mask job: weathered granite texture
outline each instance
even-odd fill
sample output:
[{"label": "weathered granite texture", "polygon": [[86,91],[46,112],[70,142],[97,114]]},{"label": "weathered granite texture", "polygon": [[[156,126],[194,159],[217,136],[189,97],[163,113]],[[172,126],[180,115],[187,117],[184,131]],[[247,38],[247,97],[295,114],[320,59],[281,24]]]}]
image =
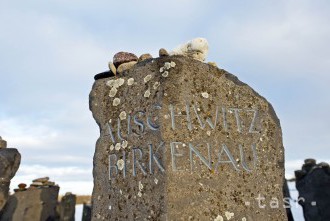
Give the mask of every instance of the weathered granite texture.
[{"label": "weathered granite texture", "polygon": [[0,150],[0,211],[2,210],[5,205],[8,198],[9,192],[10,180],[13,178],[17,171],[19,167],[21,159],[21,156],[17,149],[13,148],[6,148],[6,144],[5,146],[4,144]]},{"label": "weathered granite texture", "polygon": [[31,188],[22,192],[17,192],[9,197],[8,201],[4,209],[4,212],[0,220],[3,221],[14,221],[18,220],[35,221],[46,221],[55,220],[56,214],[56,208],[58,196],[59,188],[58,186],[51,186],[53,187]]},{"label": "weathered granite texture", "polygon": [[262,97],[247,85],[239,81],[234,75],[210,65],[181,56],[168,56],[137,63],[133,68],[116,77],[98,80],[94,83],[90,96],[90,109],[100,129],[100,136],[96,144],[94,159],[94,186],[92,200],[92,220],[240,220],[245,221],[266,220],[287,220],[283,205],[284,153],[280,123],[271,105]]},{"label": "weathered granite texture", "polygon": [[330,220],[330,168],[328,163],[322,163],[316,164],[316,161],[312,159],[307,159],[302,167],[302,169],[298,171],[295,171],[296,177],[296,187],[299,192],[299,202],[303,209],[305,221],[321,221]]},{"label": "weathered granite texture", "polygon": [[75,213],[76,199],[76,195],[69,193],[66,194],[66,195],[62,197],[61,201],[59,204],[59,220],[62,221],[74,221],[75,219]]}]

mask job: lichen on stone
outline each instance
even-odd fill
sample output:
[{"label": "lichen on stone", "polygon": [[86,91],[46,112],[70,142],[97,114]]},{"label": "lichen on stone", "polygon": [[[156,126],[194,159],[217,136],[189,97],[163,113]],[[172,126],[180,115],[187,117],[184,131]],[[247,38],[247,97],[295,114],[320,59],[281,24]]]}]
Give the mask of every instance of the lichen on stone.
[{"label": "lichen on stone", "polygon": [[159,83],[158,81],[154,83],[153,87],[155,90],[159,87],[160,83],[160,81]]},{"label": "lichen on stone", "polygon": [[124,169],[124,165],[125,163],[123,159],[121,159],[117,161],[117,166],[119,170],[123,170]]},{"label": "lichen on stone", "polygon": [[117,92],[117,88],[113,87],[114,88],[111,88],[109,95],[111,97],[115,97],[115,96]]},{"label": "lichen on stone", "polygon": [[115,98],[113,101],[113,106],[118,106],[120,103],[120,99],[119,98]]},{"label": "lichen on stone", "polygon": [[176,63],[172,61],[171,60],[170,64],[173,69],[176,65]]},{"label": "lichen on stone", "polygon": [[223,221],[224,220],[222,216],[220,215],[219,215],[213,220],[216,221]]},{"label": "lichen on stone", "polygon": [[146,92],[145,90],[144,97],[149,98],[149,97],[151,93],[150,94],[150,90],[149,88]]},{"label": "lichen on stone", "polygon": [[207,92],[203,92],[201,93],[202,97],[207,98],[209,98],[209,94]]},{"label": "lichen on stone", "polygon": [[227,211],[226,210],[225,215],[228,221],[229,220],[234,216],[234,215],[235,214]]},{"label": "lichen on stone", "polygon": [[128,144],[127,140],[123,140],[121,146],[125,149],[128,145]]},{"label": "lichen on stone", "polygon": [[145,84],[146,83],[151,80],[152,76],[150,73],[149,75],[147,75],[144,79]]},{"label": "lichen on stone", "polygon": [[169,72],[167,71],[163,71],[165,72],[161,75],[164,77],[168,77]]},{"label": "lichen on stone", "polygon": [[116,151],[120,150],[121,146],[121,144],[120,143],[116,143],[115,148],[115,150],[118,150]]},{"label": "lichen on stone", "polygon": [[122,120],[126,119],[127,115],[125,111],[122,111],[119,116],[120,120]]},{"label": "lichen on stone", "polygon": [[130,86],[134,84],[134,78],[129,78],[127,81],[127,85]]}]

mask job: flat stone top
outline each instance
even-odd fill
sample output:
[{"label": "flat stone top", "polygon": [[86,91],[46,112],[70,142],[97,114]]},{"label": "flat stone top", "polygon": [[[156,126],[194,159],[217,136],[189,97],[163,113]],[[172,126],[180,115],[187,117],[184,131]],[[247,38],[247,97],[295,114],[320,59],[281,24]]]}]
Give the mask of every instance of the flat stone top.
[{"label": "flat stone top", "polygon": [[[93,218],[137,220],[151,219],[162,220],[248,220],[285,220],[282,198],[282,188],[284,176],[284,156],[280,123],[272,107],[267,101],[251,88],[237,79],[234,75],[210,65],[181,56],[168,56],[139,63],[121,76],[96,81],[90,94],[90,108],[96,121],[100,128],[100,136],[97,142],[94,160]],[[266,208],[260,208],[256,200],[259,196],[265,198]],[[272,208],[269,201],[276,197],[281,205],[277,208]]]}]

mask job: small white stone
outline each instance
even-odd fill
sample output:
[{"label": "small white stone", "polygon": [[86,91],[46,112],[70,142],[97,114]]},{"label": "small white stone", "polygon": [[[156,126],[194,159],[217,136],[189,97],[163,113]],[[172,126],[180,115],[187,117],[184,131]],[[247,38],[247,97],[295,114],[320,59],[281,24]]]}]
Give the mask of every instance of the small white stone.
[{"label": "small white stone", "polygon": [[223,221],[223,217],[220,215],[219,215],[213,220],[216,221]]},{"label": "small white stone", "polygon": [[148,74],[150,75],[147,75],[144,79],[145,84],[146,83],[151,80],[152,76],[153,75]]},{"label": "small white stone", "polygon": [[166,71],[161,75],[164,77],[168,77],[169,72],[167,71]]},{"label": "small white stone", "polygon": [[164,93],[164,96],[167,96],[167,93]]},{"label": "small white stone", "polygon": [[155,82],[153,86],[153,87],[155,90],[159,87],[160,83],[161,82]]},{"label": "small white stone", "polygon": [[125,111],[122,111],[119,116],[120,119],[122,120],[126,119],[126,115],[127,116]]},{"label": "small white stone", "polygon": [[165,115],[164,116],[165,119],[169,119],[171,117],[167,114]]},{"label": "small white stone", "polygon": [[235,214],[227,211],[226,210],[225,215],[228,221],[229,220],[234,216],[234,215]]},{"label": "small white stone", "polygon": [[113,106],[118,106],[120,103],[120,99],[119,98],[115,98],[113,101]]},{"label": "small white stone", "polygon": [[149,98],[149,97],[151,93],[150,94],[150,90],[149,88],[146,92],[145,90],[144,97]]},{"label": "small white stone", "polygon": [[134,84],[134,78],[130,78],[127,80],[127,84],[130,86]]},{"label": "small white stone", "polygon": [[243,216],[242,221],[246,221],[248,220],[244,217]]},{"label": "small white stone", "polygon": [[201,93],[204,98],[209,98],[209,94],[207,92],[203,92]]},{"label": "small white stone", "polygon": [[114,150],[114,148],[115,148],[113,144],[110,146],[110,151]]},{"label": "small white stone", "polygon": [[171,68],[171,64],[169,62],[165,62],[164,67],[165,69],[169,70]]},{"label": "small white stone", "polygon": [[120,191],[119,191],[122,196],[122,190],[120,188]]},{"label": "small white stone", "polygon": [[109,207],[109,210],[111,210],[112,206],[111,208],[111,204]]},{"label": "small white stone", "polygon": [[123,140],[121,145],[124,149],[128,146],[128,142],[125,140]]},{"label": "small white stone", "polygon": [[115,148],[115,150],[118,150],[116,151],[120,150],[121,146],[121,144],[120,143],[116,143]]},{"label": "small white stone", "polygon": [[137,195],[140,197],[142,196],[142,193],[140,192],[139,191]]},{"label": "small white stone", "polygon": [[164,70],[164,67],[161,67],[159,71],[160,71],[161,74]]},{"label": "small white stone", "polygon": [[109,119],[109,123],[113,122],[112,121],[112,119]]},{"label": "small white stone", "polygon": [[115,96],[117,92],[117,88],[113,87],[114,88],[111,88],[109,95],[111,97],[115,97]]},{"label": "small white stone", "polygon": [[176,65],[176,63],[172,61],[171,62],[170,64],[173,69]]},{"label": "small white stone", "polygon": [[156,178],[155,177],[154,181],[157,186],[158,183],[158,179]]},{"label": "small white stone", "polygon": [[207,131],[207,135],[210,136],[211,135],[211,131]]},{"label": "small white stone", "polygon": [[117,166],[119,170],[123,170],[125,165],[124,166],[125,163],[123,159],[121,159],[117,161]]}]

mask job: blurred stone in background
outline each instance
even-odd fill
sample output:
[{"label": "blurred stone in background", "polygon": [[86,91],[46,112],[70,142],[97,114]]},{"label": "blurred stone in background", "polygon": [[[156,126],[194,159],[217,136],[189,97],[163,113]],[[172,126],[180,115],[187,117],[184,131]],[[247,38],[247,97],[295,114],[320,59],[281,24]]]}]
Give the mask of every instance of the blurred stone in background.
[{"label": "blurred stone in background", "polygon": [[13,178],[17,171],[19,167],[21,159],[21,156],[17,149],[13,148],[7,148],[7,142],[0,137],[0,218],[3,211],[2,211],[7,201],[9,195],[9,191],[10,181]]},{"label": "blurred stone in background", "polygon": [[303,165],[301,170],[295,171],[296,181],[296,187],[299,192],[299,203],[303,209],[305,221],[319,221],[330,220],[330,169],[329,164],[322,162],[317,165],[316,160],[312,159],[306,159]]}]

